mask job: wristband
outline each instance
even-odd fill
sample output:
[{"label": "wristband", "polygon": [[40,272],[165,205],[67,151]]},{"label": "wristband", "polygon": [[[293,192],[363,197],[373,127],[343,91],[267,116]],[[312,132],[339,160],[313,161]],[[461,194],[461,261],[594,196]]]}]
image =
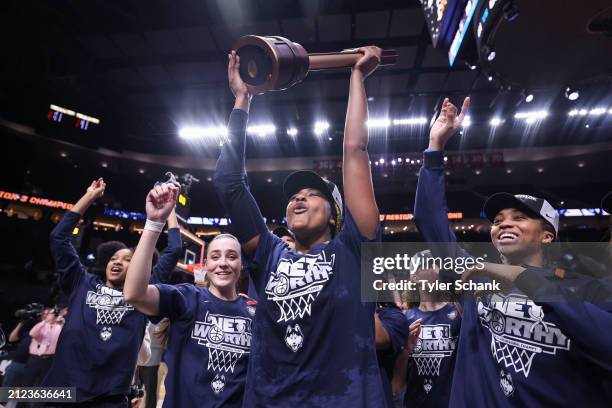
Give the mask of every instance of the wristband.
[{"label": "wristband", "polygon": [[158,222],[147,219],[144,228],[144,230],[148,230],[153,232],[160,233],[162,232],[165,225],[165,222]]}]

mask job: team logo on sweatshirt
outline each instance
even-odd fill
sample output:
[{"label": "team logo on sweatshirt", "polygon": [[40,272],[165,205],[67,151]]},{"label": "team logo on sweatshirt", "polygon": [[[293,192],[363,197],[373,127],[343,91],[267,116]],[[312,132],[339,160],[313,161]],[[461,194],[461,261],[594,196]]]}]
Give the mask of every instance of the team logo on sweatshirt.
[{"label": "team logo on sweatshirt", "polygon": [[288,325],[286,330],[285,343],[293,352],[297,352],[303,345],[304,337],[299,324],[295,324],[295,326]]},{"label": "team logo on sweatshirt", "polygon": [[431,379],[425,378],[424,381],[423,385],[424,391],[425,391],[427,395],[431,390],[433,386],[433,380]]},{"label": "team logo on sweatshirt", "polygon": [[237,316],[228,316],[216,314],[212,314],[207,312],[204,321],[195,321],[191,337],[197,340],[198,344],[204,346],[208,349],[208,369],[229,372],[233,372],[237,361],[243,356],[249,354],[250,350],[252,334],[252,323],[251,319]]},{"label": "team logo on sweatshirt", "polygon": [[111,338],[112,334],[112,328],[110,327],[103,327],[100,332],[100,337],[102,340],[106,342],[107,341]]},{"label": "team logo on sweatshirt", "polygon": [[510,373],[507,373],[502,370],[500,372],[500,386],[505,396],[508,397],[512,396],[514,392],[514,387],[512,377]]},{"label": "team logo on sweatshirt", "polygon": [[126,303],[125,303],[122,292],[102,285],[97,285],[96,292],[92,291],[88,291],[86,297],[86,304],[91,308],[96,309],[96,324],[109,325],[115,325],[120,324],[126,312],[133,311],[134,307]]},{"label": "team logo on sweatshirt", "polygon": [[422,376],[438,376],[440,367],[443,359],[452,356],[456,346],[457,338],[451,335],[451,328],[450,324],[436,324],[434,325],[422,325],[420,334],[412,354],[412,357],[417,366],[418,374]]},{"label": "team logo on sweatshirt", "polygon": [[525,296],[520,294],[511,293],[507,295],[499,294],[490,295],[484,299],[480,298],[477,304],[479,318],[482,325],[488,329],[491,334],[491,351],[497,362],[503,364],[505,368],[513,368],[516,373],[522,372],[525,377],[529,376],[533,360],[536,355],[556,355],[557,350],[570,350],[570,339],[554,324],[546,321],[543,309]]},{"label": "team logo on sweatshirt", "polygon": [[216,374],[211,383],[211,386],[215,394],[218,394],[223,391],[223,390],[225,386],[225,376],[223,375]]},{"label": "team logo on sweatshirt", "polygon": [[295,260],[282,258],[277,265],[276,271],[272,272],[265,289],[268,299],[274,301],[280,309],[280,316],[276,322],[288,322],[311,314],[311,306],[332,275],[335,258],[335,253],[328,258],[324,250],[315,256],[308,254]]}]

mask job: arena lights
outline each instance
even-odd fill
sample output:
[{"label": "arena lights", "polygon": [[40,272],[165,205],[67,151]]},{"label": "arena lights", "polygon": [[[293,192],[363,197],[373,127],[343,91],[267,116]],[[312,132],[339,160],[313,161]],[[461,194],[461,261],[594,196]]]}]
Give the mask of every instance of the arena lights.
[{"label": "arena lights", "polygon": [[492,118],[489,123],[490,123],[490,126],[495,127],[496,127],[502,124],[502,119],[495,117],[496,118]]},{"label": "arena lights", "polygon": [[228,132],[226,127],[220,126],[216,127],[184,127],[179,130],[179,136],[184,139],[188,140],[201,139],[207,139],[223,137],[227,136]]},{"label": "arena lights", "polygon": [[288,128],[286,132],[288,136],[297,136],[298,134],[299,133],[297,128],[291,127],[293,128]]},{"label": "arena lights", "polygon": [[568,116],[572,117],[577,116],[601,116],[607,113],[612,115],[612,108],[608,109],[607,107],[595,107],[597,108],[588,109],[584,108],[580,109],[573,109],[568,112]]},{"label": "arena lights", "polygon": [[428,119],[424,117],[414,117],[412,118],[402,118],[393,120],[393,125],[421,125],[426,124],[428,123]]},{"label": "arena lights", "polygon": [[247,133],[252,134],[256,134],[259,136],[263,137],[276,132],[276,128],[274,124],[262,124],[260,125],[254,125],[247,127]]},{"label": "arena lights", "polygon": [[521,120],[525,120],[525,122],[530,124],[535,122],[538,120],[542,120],[548,116],[548,111],[542,110],[540,111],[533,111],[517,112],[514,116],[515,119]]},{"label": "arena lights", "polygon": [[471,126],[472,122],[471,121],[471,117],[472,116],[466,115],[462,123],[462,127],[465,128]]},{"label": "arena lights", "polygon": [[567,87],[564,94],[566,98],[572,101],[574,101],[578,99],[580,95],[578,90],[570,87]]},{"label": "arena lights", "polygon": [[525,99],[525,102],[530,103],[534,100],[534,95],[532,94],[528,94]]},{"label": "arena lights", "polygon": [[325,132],[330,128],[330,124],[328,122],[324,121],[316,121],[314,125],[314,133],[318,136],[322,135]]},{"label": "arena lights", "polygon": [[371,119],[366,122],[367,127],[370,128],[387,128],[391,126],[391,120],[388,118],[378,118],[376,119]]}]

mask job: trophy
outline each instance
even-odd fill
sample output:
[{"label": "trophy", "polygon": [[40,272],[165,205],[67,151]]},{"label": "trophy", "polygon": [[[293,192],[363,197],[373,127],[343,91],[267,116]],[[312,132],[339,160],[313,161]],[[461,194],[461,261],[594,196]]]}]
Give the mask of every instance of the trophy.
[{"label": "trophy", "polygon": [[[233,47],[240,59],[240,76],[252,94],[262,94],[270,90],[282,90],[290,88],[303,80],[310,71],[351,67],[356,63],[363,54],[357,49],[351,49],[338,52],[308,54],[301,45],[279,36],[260,36],[248,35],[240,38]],[[381,61],[380,65],[392,65],[396,63],[398,55],[395,50],[382,50]]]}]

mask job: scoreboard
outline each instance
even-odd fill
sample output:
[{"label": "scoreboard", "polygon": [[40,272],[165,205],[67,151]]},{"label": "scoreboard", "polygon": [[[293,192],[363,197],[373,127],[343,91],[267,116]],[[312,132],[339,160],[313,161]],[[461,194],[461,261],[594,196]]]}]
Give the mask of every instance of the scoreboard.
[{"label": "scoreboard", "polygon": [[82,113],[53,104],[51,104],[48,111],[47,116],[48,120],[58,123],[69,123],[74,127],[83,130],[88,130],[91,124],[99,125],[100,121],[99,119]]}]

